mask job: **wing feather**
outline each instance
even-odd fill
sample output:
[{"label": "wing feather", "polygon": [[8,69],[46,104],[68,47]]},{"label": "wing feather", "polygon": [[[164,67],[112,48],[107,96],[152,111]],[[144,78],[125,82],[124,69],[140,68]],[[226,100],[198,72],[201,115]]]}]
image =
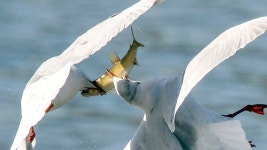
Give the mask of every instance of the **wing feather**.
[{"label": "wing feather", "polygon": [[[190,92],[195,85],[210,71],[222,62],[232,56],[240,49],[245,47],[249,43],[264,33],[267,29],[267,17],[262,17],[244,23],[237,26],[231,28],[222,33],[190,61],[185,70],[183,81],[179,95],[177,101],[175,109],[174,114],[171,119],[172,125],[174,122],[174,118],[176,113],[178,109]],[[175,127],[168,126],[172,129]]]},{"label": "wing feather", "polygon": [[141,0],[132,6],[117,14],[109,18],[98,24],[76,39],[73,44],[68,47],[61,55],[61,56],[65,61],[69,61],[73,64],[77,64],[96,52],[120,32],[125,28],[129,26],[135,20],[141,15],[143,14],[153,6],[158,1],[154,0]]},{"label": "wing feather", "polygon": [[61,69],[56,73],[49,76],[46,76],[41,78],[37,81],[30,84],[26,85],[25,89],[23,93],[21,104],[22,112],[22,118],[18,129],[12,145],[10,149],[24,149],[21,147],[25,147],[26,142],[26,138],[29,133],[30,128],[36,124],[44,117],[45,113],[45,109],[51,104],[52,100],[56,97],[68,76],[70,71],[70,65],[67,65]]}]

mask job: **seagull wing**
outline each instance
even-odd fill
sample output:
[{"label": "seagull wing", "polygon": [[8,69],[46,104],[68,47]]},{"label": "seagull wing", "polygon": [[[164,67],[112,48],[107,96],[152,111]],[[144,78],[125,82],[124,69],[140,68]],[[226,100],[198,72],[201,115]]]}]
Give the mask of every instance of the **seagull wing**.
[{"label": "seagull wing", "polygon": [[38,81],[32,83],[27,85],[23,93],[21,104],[22,108],[22,120],[25,119],[29,122],[32,121],[30,124],[33,126],[34,125],[45,115],[45,111],[52,102],[57,96],[59,92],[65,83],[70,73],[71,69],[71,65],[69,64],[70,65],[65,65],[65,66],[55,73],[50,75],[41,77]]},{"label": "seagull wing", "polygon": [[64,84],[66,79],[69,74],[71,65],[67,65],[61,69],[56,73],[53,74],[49,76],[44,76],[35,82],[26,85],[25,89],[23,93],[21,104],[22,112],[22,118],[17,132],[15,138],[11,147],[11,149],[15,149],[20,147],[17,146],[25,146],[21,144],[27,136],[29,133],[30,128],[39,122],[44,116],[46,112],[45,111],[55,98],[58,94],[61,88]]},{"label": "seagull wing", "polygon": [[172,125],[174,125],[174,122],[175,115],[180,106],[189,93],[196,84],[210,71],[222,62],[228,58],[232,56],[240,49],[245,47],[249,43],[264,33],[267,29],[267,17],[262,17],[244,23],[231,28],[222,33],[190,61],[185,70],[182,84],[175,108],[175,111],[172,117]]},{"label": "seagull wing", "polygon": [[106,44],[114,37],[125,28],[129,26],[135,20],[141,15],[151,8],[155,4],[160,2],[163,0],[140,0],[139,2],[119,13],[109,18],[98,24],[76,39],[62,54],[57,57],[52,58],[42,64],[27,84],[23,94],[22,101],[22,117],[19,128],[13,143],[10,149],[16,149],[27,135],[30,127],[34,125],[43,118],[46,109],[57,96],[61,89],[65,83],[69,74],[72,65],[79,63],[93,54]]},{"label": "seagull wing", "polygon": [[135,20],[141,15],[151,8],[154,4],[159,2],[159,0],[141,0],[132,6],[117,14],[109,18],[98,24],[76,39],[73,44],[68,47],[61,55],[61,57],[63,57],[65,61],[69,61],[73,64],[77,64],[96,52],[120,32],[125,28],[129,26]]}]

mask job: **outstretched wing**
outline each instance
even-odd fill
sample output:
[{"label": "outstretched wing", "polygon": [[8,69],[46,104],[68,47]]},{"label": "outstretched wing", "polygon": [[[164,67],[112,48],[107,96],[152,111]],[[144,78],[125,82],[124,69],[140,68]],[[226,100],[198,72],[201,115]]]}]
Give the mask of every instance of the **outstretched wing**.
[{"label": "outstretched wing", "polygon": [[267,17],[262,17],[244,23],[237,26],[231,28],[227,30],[220,35],[191,60],[187,66],[184,73],[183,81],[179,95],[177,101],[174,114],[173,113],[172,124],[174,125],[174,118],[176,113],[178,109],[194,86],[210,71],[222,62],[228,58],[232,56],[240,49],[245,47],[249,43],[264,33],[267,29]]},{"label": "outstretched wing", "polygon": [[10,149],[12,150],[15,149],[24,149],[21,147],[26,147],[27,141],[26,137],[29,134],[30,128],[39,122],[44,116],[46,112],[45,111],[52,102],[52,101],[58,94],[61,88],[64,84],[66,79],[69,74],[71,65],[67,65],[61,69],[56,73],[49,76],[46,76],[41,78],[35,82],[32,83],[27,85],[24,90],[21,103],[22,113],[22,118],[13,143]]},{"label": "outstretched wing", "polygon": [[151,8],[154,4],[159,2],[159,0],[141,0],[132,6],[117,14],[109,18],[98,24],[76,39],[73,44],[68,47],[60,56],[66,61],[70,62],[73,64],[77,64],[96,52],[120,32],[125,28],[129,26],[135,20],[141,15]]}]

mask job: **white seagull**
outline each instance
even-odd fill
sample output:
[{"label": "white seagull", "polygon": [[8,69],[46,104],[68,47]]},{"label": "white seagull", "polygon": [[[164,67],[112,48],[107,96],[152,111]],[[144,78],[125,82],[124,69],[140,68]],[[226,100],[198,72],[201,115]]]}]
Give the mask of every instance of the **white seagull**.
[{"label": "white seagull", "polygon": [[79,37],[60,55],[49,59],[43,63],[41,65],[29,81],[26,86],[23,93],[21,103],[21,112],[22,116],[19,127],[12,145],[10,149],[12,150],[19,149],[32,149],[35,144],[35,134],[33,128],[44,116],[49,111],[59,108],[70,100],[81,90],[88,87],[94,87],[94,86],[85,75],[74,66],[75,65],[88,58],[105,45],[114,37],[125,28],[132,24],[133,21],[148,10],[154,5],[162,1],[163,0],[141,0],[130,7],[98,24]]},{"label": "white seagull", "polygon": [[196,150],[244,150],[251,149],[251,146],[247,140],[244,132],[239,121],[231,119],[230,117],[223,116],[204,107],[195,102],[189,94],[191,90],[206,74],[223,61],[236,53],[239,49],[243,48],[257,37],[263,34],[267,29],[267,17],[262,17],[244,23],[229,29],[224,32],[213,41],[191,60],[182,74],[172,77],[138,82],[119,78],[110,73],[113,78],[114,85],[117,93],[131,105],[135,105],[141,108],[145,111],[144,117],[138,129],[133,137],[124,149],[138,150],[141,149],[174,149],[179,150],[183,149]]}]

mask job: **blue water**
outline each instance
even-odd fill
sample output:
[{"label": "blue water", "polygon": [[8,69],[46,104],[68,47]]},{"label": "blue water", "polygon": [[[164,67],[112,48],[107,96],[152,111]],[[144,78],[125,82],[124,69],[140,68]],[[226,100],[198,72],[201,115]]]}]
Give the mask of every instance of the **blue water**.
[{"label": "blue water", "polygon": [[[0,1],[0,84],[0,149],[8,149],[14,138],[20,119],[20,100],[25,85],[41,63],[51,57],[59,54],[65,49],[82,33],[104,19],[136,2],[135,0],[127,1],[94,0],[58,1],[47,0],[35,1],[11,1]],[[137,80],[145,80],[150,78],[177,75],[196,54],[213,39],[222,32],[230,27],[261,16],[267,15],[267,1],[244,0],[225,0],[218,2],[203,0],[198,1],[172,0],[167,1],[153,8],[133,24],[136,39],[146,46],[138,52],[138,59],[140,66],[134,68],[129,78]],[[133,135],[139,124],[143,114],[142,110],[129,105],[113,92],[105,96],[88,98],[77,95],[74,100],[59,109],[47,114],[45,118],[36,126],[37,140],[37,149],[122,149]],[[222,114],[230,113],[248,104],[259,103],[267,103],[267,36],[265,35],[256,40],[235,56],[218,67],[197,85],[192,92],[195,98],[202,104]],[[102,74],[111,64],[109,60],[109,54],[115,50],[121,57],[125,54],[132,40],[130,30],[127,29],[96,54],[77,66],[91,78],[94,79]],[[248,113],[244,113],[238,117],[247,133],[247,138],[256,144],[256,150],[261,150],[267,148],[267,117]]]}]

